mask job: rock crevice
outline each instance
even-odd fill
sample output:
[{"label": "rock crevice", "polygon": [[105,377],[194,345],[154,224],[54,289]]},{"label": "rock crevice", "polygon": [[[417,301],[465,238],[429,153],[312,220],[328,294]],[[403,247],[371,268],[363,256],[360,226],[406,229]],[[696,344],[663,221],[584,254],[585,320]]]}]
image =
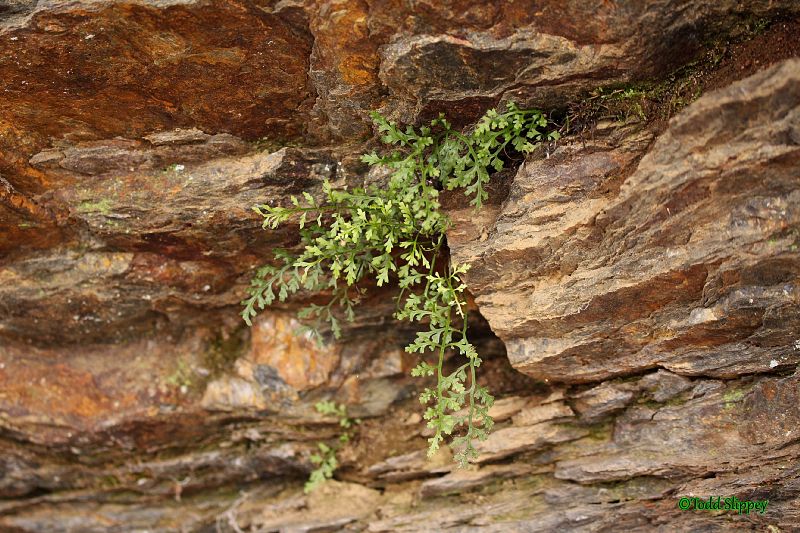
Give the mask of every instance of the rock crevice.
[{"label": "rock crevice", "polygon": [[[800,47],[796,1],[449,2],[384,0],[290,1],[238,0],[0,1],[0,386],[0,529],[11,531],[546,531],[793,530],[800,522],[800,377],[800,180]],[[491,413],[497,425],[470,469],[455,469],[450,449],[427,461],[416,379],[407,377],[416,360],[401,350],[413,332],[391,320],[394,304],[381,291],[368,298],[341,342],[320,347],[294,334],[296,301],[279,305],[245,329],[237,313],[252,271],[277,249],[298,244],[293,228],[263,231],[253,204],[282,202],[303,190],[317,195],[324,180],[353,187],[373,178],[357,156],[374,145],[367,112],[377,109],[395,120],[417,124],[444,111],[459,125],[468,125],[486,109],[512,100],[523,106],[566,110],[586,96],[595,113],[558,143],[495,175],[489,203],[477,213],[461,198],[441,195],[455,225],[447,236],[453,259],[472,265],[466,279],[482,317],[475,320],[475,338],[484,360],[480,380],[499,396]],[[340,428],[312,407],[321,399],[335,399],[363,420],[353,441],[340,452],[337,480],[309,496],[301,492],[318,440],[335,441]],[[721,496],[771,501],[765,514],[677,512],[679,496]],[[611,104],[640,106],[617,116]]]}]

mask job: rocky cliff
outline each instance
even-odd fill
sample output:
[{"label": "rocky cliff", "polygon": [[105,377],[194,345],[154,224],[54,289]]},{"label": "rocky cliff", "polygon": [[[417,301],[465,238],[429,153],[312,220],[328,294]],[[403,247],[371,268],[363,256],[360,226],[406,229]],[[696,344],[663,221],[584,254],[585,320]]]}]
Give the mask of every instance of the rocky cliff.
[{"label": "rocky cliff", "polygon": [[[800,113],[800,7],[795,1],[549,1],[257,0],[8,0],[0,3],[0,507],[0,529],[7,531],[550,531],[793,531],[800,526]],[[455,197],[445,201],[456,226],[447,236],[453,258],[472,264],[467,279],[481,317],[474,326],[485,362],[480,379],[496,393],[495,428],[472,468],[456,470],[447,451],[427,462],[415,380],[406,376],[415,360],[401,349],[411,332],[391,320],[393,305],[382,293],[368,299],[340,342],[319,346],[295,334],[294,302],[265,313],[251,330],[241,323],[238,306],[254,267],[298,240],[291,228],[263,232],[251,205],[318,188],[323,180],[358,186],[368,177],[357,155],[376,146],[367,113],[376,108],[399,122],[418,123],[443,111],[462,126],[507,100],[547,110],[566,136],[494,177],[489,205],[477,213]],[[337,437],[337,426],[312,408],[323,397],[343,402],[363,420],[334,480],[308,497],[301,490],[317,440]],[[718,496],[770,501],[764,515],[678,510],[677,498]]]}]

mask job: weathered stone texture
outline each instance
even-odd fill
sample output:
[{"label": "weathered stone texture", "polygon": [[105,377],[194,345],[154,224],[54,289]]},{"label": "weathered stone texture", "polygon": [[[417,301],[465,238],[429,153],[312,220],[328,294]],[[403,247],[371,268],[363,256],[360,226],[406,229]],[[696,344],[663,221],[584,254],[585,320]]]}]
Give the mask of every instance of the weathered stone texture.
[{"label": "weathered stone texture", "polygon": [[[786,61],[729,87],[706,95],[673,119],[667,130],[652,142],[635,125],[598,133],[594,140],[559,147],[549,159],[530,160],[515,175],[508,196],[489,216],[472,217],[470,210],[454,211],[460,231],[449,236],[455,259],[472,264],[467,277],[477,302],[492,328],[505,342],[515,368],[544,381],[601,384],[569,395],[581,422],[595,424],[614,415],[613,432],[609,441],[592,449],[574,447],[555,463],[554,478],[589,485],[651,477],[678,481],[676,494],[773,494],[772,516],[783,524],[796,524],[797,380],[750,377],[794,369],[800,361],[800,149],[791,134],[800,122],[800,60]],[[640,511],[650,525],[665,519],[671,529],[689,519],[662,518],[650,523],[663,510]],[[610,381],[660,368],[638,380]],[[606,518],[590,518],[592,531]]]},{"label": "weathered stone texture", "polygon": [[[465,242],[457,235],[450,239],[455,258],[474,265],[467,276],[483,314],[506,344],[513,365],[537,378],[572,382],[595,381],[661,367],[686,376],[734,377],[798,364],[795,342],[800,335],[798,226],[800,190],[795,170],[800,162],[800,149],[790,135],[800,118],[800,62],[792,60],[725,89],[705,96],[677,117],[634,169],[635,148],[641,156],[647,146],[638,131],[612,133],[590,142],[558,148],[551,159],[529,161],[518,172],[500,212],[484,229],[489,238]],[[461,211],[458,218],[468,225],[469,211]]]},{"label": "weathered stone texture", "polygon": [[[793,45],[744,65],[723,63],[721,86],[665,123],[608,120],[495,176],[490,203],[478,214],[447,200],[456,227],[447,235],[454,259],[472,264],[467,280],[483,317],[474,327],[484,362],[480,379],[501,396],[491,412],[498,424],[470,470],[455,470],[450,449],[428,461],[415,381],[406,376],[416,360],[401,350],[411,331],[391,321],[394,304],[380,291],[364,301],[364,312],[339,343],[320,346],[294,334],[294,301],[260,317],[253,329],[244,328],[237,312],[252,270],[279,248],[297,244],[291,228],[263,231],[251,206],[305,191],[318,195],[323,179],[343,187],[371,179],[357,155],[372,145],[368,112],[377,108],[398,121],[417,123],[443,110],[460,126],[506,100],[549,110],[562,107],[600,86],[637,80],[662,81],[709,45],[757,31],[763,21],[797,19],[800,7],[792,0],[571,1],[239,0],[0,0],[0,529],[4,531],[435,531],[666,531],[792,530],[800,521],[798,365],[800,358],[800,179],[800,60],[788,60],[732,85],[730,80],[792,54]],[[339,481],[308,497],[301,492],[318,441],[337,439],[338,423],[317,414],[312,405],[323,398],[346,403],[363,424],[340,458]],[[676,496],[714,494],[770,500],[768,514],[745,517],[676,511]],[[796,21],[780,30],[788,40]]]}]

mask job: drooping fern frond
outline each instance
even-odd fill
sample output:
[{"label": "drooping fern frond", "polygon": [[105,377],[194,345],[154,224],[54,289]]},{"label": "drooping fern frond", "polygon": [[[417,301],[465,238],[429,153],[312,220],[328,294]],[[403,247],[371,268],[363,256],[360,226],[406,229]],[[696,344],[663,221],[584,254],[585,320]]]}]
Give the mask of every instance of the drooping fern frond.
[{"label": "drooping fern frond", "polygon": [[[284,251],[276,253],[278,266],[266,265],[255,274],[242,315],[248,325],[259,311],[302,290],[331,294],[328,305],[311,304],[300,311],[300,317],[328,323],[335,337],[341,336],[341,319],[353,320],[356,301],[368,279],[380,286],[395,282],[398,289],[396,318],[422,324],[424,328],[405,350],[420,354],[421,362],[412,372],[413,376],[435,378],[435,385],[424,390],[419,399],[426,407],[424,417],[434,434],[429,440],[429,456],[436,452],[448,436],[453,436],[457,460],[462,466],[477,455],[473,441],[486,439],[493,422],[487,413],[494,400],[486,389],[477,383],[476,372],[482,361],[467,335],[468,317],[463,276],[469,266],[453,264],[446,254],[445,233],[451,225],[439,202],[439,190],[463,190],[477,210],[486,201],[490,172],[502,170],[508,150],[528,153],[545,141],[557,139],[557,132],[546,133],[547,118],[538,110],[521,110],[511,103],[505,112],[490,111],[468,132],[457,131],[442,115],[418,130],[408,125],[404,130],[377,113],[371,114],[383,142],[393,147],[387,154],[370,153],[361,157],[365,163],[387,167],[391,172],[387,185],[336,191],[326,181],[321,202],[308,193],[291,198],[291,206],[258,205],[254,209],[264,218],[263,227],[273,229],[286,222],[298,221],[303,249],[295,256]],[[451,372],[445,372],[445,356],[452,350],[463,356],[463,363]]]}]

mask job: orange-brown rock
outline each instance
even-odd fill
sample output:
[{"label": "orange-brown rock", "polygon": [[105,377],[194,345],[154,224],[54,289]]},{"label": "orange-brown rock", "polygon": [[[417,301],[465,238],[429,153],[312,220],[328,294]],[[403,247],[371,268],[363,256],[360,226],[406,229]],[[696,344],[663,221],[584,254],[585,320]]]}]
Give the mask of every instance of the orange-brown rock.
[{"label": "orange-brown rock", "polygon": [[[237,0],[0,0],[0,531],[611,531],[792,531],[799,522],[797,365],[800,361],[798,169],[800,78],[798,34],[800,7],[794,0],[571,1]],[[477,303],[474,337],[484,358],[480,380],[499,395],[492,413],[498,423],[470,470],[455,470],[449,448],[428,462],[417,382],[406,375],[416,360],[401,350],[413,331],[393,321],[389,292],[373,293],[340,342],[320,346],[294,335],[290,312],[325,295],[305,295],[264,314],[251,330],[237,316],[253,268],[298,241],[293,227],[264,232],[252,205],[283,202],[303,190],[317,195],[324,180],[355,187],[372,178],[357,156],[374,145],[368,113],[376,108],[397,121],[418,123],[442,111],[465,127],[488,108],[511,100],[558,114],[602,86],[647,81],[657,104],[672,114],[708,85],[716,88],[670,121],[594,116],[593,126],[493,177],[491,202],[478,214],[447,200],[456,225],[447,237],[455,259],[473,264],[467,280]],[[319,441],[336,442],[341,426],[313,409],[323,398],[348,404],[350,416],[362,419],[352,442],[339,453],[338,482],[308,497],[301,492]],[[677,512],[676,498],[683,495],[770,499],[766,515]]]}]

